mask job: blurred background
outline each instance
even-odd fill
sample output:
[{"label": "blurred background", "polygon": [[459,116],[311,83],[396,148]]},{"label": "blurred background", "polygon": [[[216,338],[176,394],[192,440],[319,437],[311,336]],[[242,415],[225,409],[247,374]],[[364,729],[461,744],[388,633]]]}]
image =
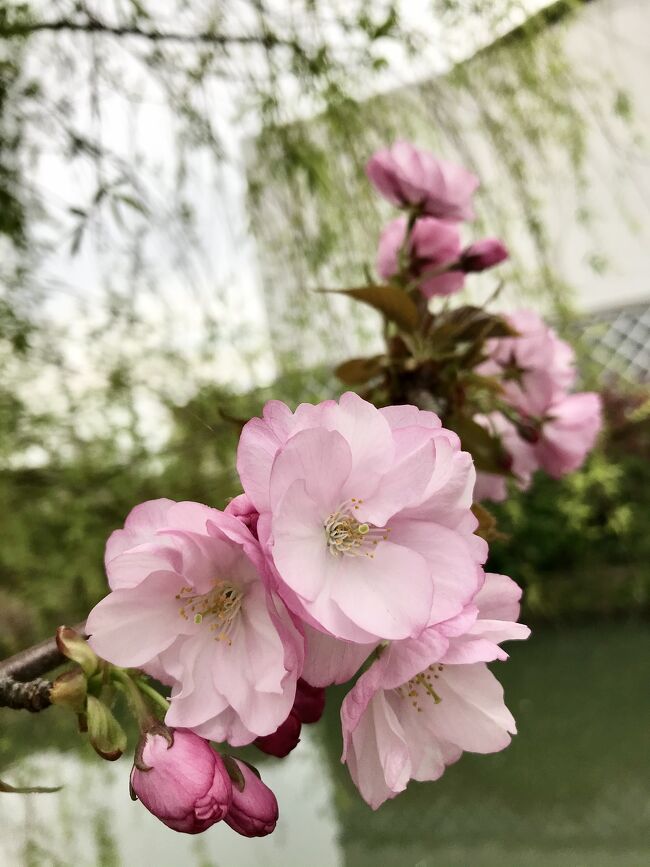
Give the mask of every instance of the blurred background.
[{"label": "blurred background", "polygon": [[372,270],[378,233],[390,213],[366,183],[362,168],[372,151],[402,137],[471,167],[481,178],[475,232],[504,237],[513,257],[498,273],[476,276],[465,296],[480,303],[504,280],[497,307],[535,306],[577,347],[583,384],[604,394],[608,429],[584,469],[559,482],[544,478],[495,509],[504,538],[492,544],[490,565],[525,586],[524,618],[535,634],[498,673],[521,731],[508,752],[487,758],[466,756],[438,784],[418,785],[374,814],[355,796],[342,767],[336,705],[286,762],[266,759],[263,772],[280,799],[282,822],[269,840],[246,841],[217,826],[197,841],[174,835],[127,798],[128,758],[111,767],[80,746],[66,716],[0,712],[0,777],[11,782],[67,783],[61,794],[36,796],[1,795],[0,864],[12,865],[256,864],[325,867],[487,865],[637,865],[650,863],[649,695],[650,508],[650,6],[646,0],[375,0],[35,0],[0,3],[0,649],[5,656],[82,617],[105,592],[103,542],[137,501],[163,496],[222,506],[238,492],[234,463],[239,421],[256,414],[271,396],[294,404],[338,395],[344,389],[331,372],[339,361],[382,340],[378,316],[314,289],[356,285]]}]

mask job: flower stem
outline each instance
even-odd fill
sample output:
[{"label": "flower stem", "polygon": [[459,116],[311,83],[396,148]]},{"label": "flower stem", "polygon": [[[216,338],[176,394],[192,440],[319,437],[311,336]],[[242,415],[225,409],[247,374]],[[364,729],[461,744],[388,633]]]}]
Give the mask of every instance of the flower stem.
[{"label": "flower stem", "polygon": [[141,691],[157,704],[158,707],[166,714],[169,709],[169,703],[165,697],[141,678],[137,678],[135,681],[138,688]]},{"label": "flower stem", "polygon": [[137,720],[141,731],[148,729],[152,723],[160,722],[154,714],[150,705],[144,698],[142,693],[132,678],[125,670],[115,666],[111,666],[111,673],[113,678],[124,690],[130,707]]}]

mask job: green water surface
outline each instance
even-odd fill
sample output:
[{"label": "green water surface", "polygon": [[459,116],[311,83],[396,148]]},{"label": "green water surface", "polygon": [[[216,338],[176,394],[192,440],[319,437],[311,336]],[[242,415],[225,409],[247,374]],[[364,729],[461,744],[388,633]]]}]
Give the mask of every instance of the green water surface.
[{"label": "green water surface", "polygon": [[96,867],[257,867],[557,867],[642,867],[650,864],[650,629],[643,624],[578,627],[538,631],[527,643],[510,645],[511,661],[495,665],[520,731],[510,748],[497,756],[465,756],[436,783],[414,785],[374,814],[355,793],[339,760],[338,694],[332,694],[325,719],[308,729],[296,751],[286,760],[263,759],[257,765],[278,796],[282,816],[276,832],[265,840],[240,839],[223,824],[194,839],[168,830],[128,797],[129,759],[110,764],[101,761],[75,736],[70,718],[52,709],[37,717],[5,712],[0,717],[0,776],[8,782],[65,783],[61,793],[36,796],[0,795],[0,867]]}]

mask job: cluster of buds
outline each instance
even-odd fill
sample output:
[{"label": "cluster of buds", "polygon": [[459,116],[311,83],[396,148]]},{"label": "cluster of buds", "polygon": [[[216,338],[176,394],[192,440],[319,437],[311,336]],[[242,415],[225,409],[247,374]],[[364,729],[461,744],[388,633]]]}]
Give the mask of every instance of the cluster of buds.
[{"label": "cluster of buds", "polygon": [[138,799],[153,814],[173,830],[193,834],[200,833],[223,819],[235,832],[247,837],[264,836],[274,831],[278,817],[278,805],[274,794],[262,781],[258,772],[252,765],[228,755],[221,755],[211,747],[208,741],[188,730],[180,729],[172,730],[162,726],[155,726],[143,734],[136,752],[136,759],[131,774],[130,784],[132,799]]},{"label": "cluster of buds", "polygon": [[460,225],[474,218],[473,196],[479,184],[478,177],[463,167],[439,158],[402,140],[372,156],[366,167],[367,177],[384,198],[403,212],[387,224],[380,236],[376,266],[383,283],[343,290],[342,294],[372,306],[385,317],[386,353],[368,358],[349,359],[339,366],[336,373],[345,384],[362,388],[362,395],[377,405],[412,402],[435,410],[460,437],[464,448],[472,454],[479,475],[474,499],[504,500],[509,478],[525,489],[539,469],[556,478],[578,469],[592,448],[602,425],[600,398],[594,393],[570,393],[577,376],[572,349],[535,312],[524,309],[508,315],[469,305],[436,304],[436,297],[455,295],[463,288],[467,275],[490,269],[509,258],[505,244],[497,238],[485,238],[463,245]]},{"label": "cluster of buds", "polygon": [[[485,347],[485,359],[475,370],[484,380],[499,383],[501,397],[491,412],[477,416],[476,421],[501,441],[508,454],[511,474],[520,488],[526,488],[530,485],[533,473],[540,469],[556,479],[578,469],[593,446],[602,425],[602,408],[600,396],[592,392],[571,393],[576,376],[573,350],[534,311],[520,310],[506,317],[516,336],[500,337],[488,341]],[[478,478],[474,498],[498,501],[507,497],[505,477],[494,473],[481,473]]]},{"label": "cluster of buds", "polygon": [[116,693],[113,677],[113,668],[96,655],[83,636],[71,627],[60,626],[56,634],[56,642],[60,653],[76,665],[65,671],[56,678],[50,691],[50,699],[53,704],[67,708],[76,714],[80,732],[87,733],[91,745],[102,758],[112,761],[120,758],[127,746],[127,735],[111,710]]},{"label": "cluster of buds", "polygon": [[[75,665],[55,678],[50,691],[51,704],[67,708],[77,715],[80,732],[87,733],[91,745],[102,758],[111,761],[118,759],[127,747],[127,735],[110,708],[116,693],[122,691],[139,726],[141,734],[136,749],[130,781],[131,796],[169,827],[177,831],[196,834],[223,820],[236,832],[246,837],[265,836],[274,830],[278,817],[278,806],[274,794],[261,780],[257,769],[244,761],[216,751],[207,740],[188,730],[170,728],[160,721],[151,699],[160,707],[167,709],[167,701],[148,685],[139,672],[120,669],[99,658],[82,635],[70,627],[62,626],[57,630],[56,639],[58,650]],[[301,714],[305,721],[314,721],[310,710],[310,688],[306,684],[303,697],[296,699],[296,714]]]},{"label": "cluster of buds", "polygon": [[479,183],[478,178],[461,166],[436,158],[431,154],[417,149],[407,142],[401,141],[373,156],[367,166],[368,177],[386,199],[408,212],[389,223],[382,232],[377,255],[377,269],[381,278],[415,288],[427,298],[456,293],[463,287],[466,274],[483,271],[496,265],[509,257],[504,243],[496,238],[483,239],[463,247],[458,222],[474,218],[472,196]]}]

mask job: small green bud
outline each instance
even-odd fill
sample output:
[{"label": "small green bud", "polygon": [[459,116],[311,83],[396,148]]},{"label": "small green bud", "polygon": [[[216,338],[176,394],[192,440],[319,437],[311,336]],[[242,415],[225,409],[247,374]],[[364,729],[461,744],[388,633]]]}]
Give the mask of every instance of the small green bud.
[{"label": "small green bud", "polygon": [[96,671],[99,665],[99,659],[87,642],[84,637],[70,627],[65,626],[61,626],[57,629],[56,636],[56,640],[57,646],[60,652],[69,659],[79,664],[89,678]]},{"label": "small green bud", "polygon": [[227,772],[231,780],[232,785],[236,787],[239,792],[243,791],[245,786],[245,780],[243,774],[234,758],[226,754],[222,754],[221,757]]},{"label": "small green bud", "polygon": [[81,668],[77,667],[64,672],[55,679],[50,690],[50,701],[54,704],[66,707],[79,714],[84,713],[86,705],[87,687],[86,677]]},{"label": "small green bud", "polygon": [[87,723],[88,733],[91,744],[97,753],[103,758],[110,761],[118,759],[126,749],[127,743],[126,733],[107,706],[90,694],[87,699]]},{"label": "small green bud", "polygon": [[245,786],[245,778],[243,773],[240,768],[242,764],[248,767],[258,779],[262,779],[260,773],[256,767],[250,763],[240,758],[235,759],[235,757],[225,754],[220,754],[224,765],[234,787],[240,792],[244,790]]}]

